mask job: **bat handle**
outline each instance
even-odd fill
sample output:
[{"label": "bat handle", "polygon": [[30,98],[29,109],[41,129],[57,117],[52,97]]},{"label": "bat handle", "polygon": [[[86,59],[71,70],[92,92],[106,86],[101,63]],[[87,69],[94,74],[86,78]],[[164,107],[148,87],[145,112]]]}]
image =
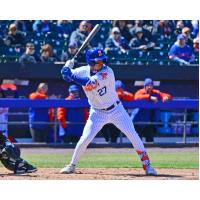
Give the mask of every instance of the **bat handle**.
[{"label": "bat handle", "polygon": [[73,59],[76,59],[79,53],[80,53],[80,49],[79,49],[74,56]]}]

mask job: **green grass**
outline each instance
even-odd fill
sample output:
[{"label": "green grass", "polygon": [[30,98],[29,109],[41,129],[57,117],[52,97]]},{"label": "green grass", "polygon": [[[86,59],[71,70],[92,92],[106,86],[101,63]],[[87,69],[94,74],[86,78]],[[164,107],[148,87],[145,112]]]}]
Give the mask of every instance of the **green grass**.
[{"label": "green grass", "polygon": [[[130,168],[134,167],[137,168],[141,166],[138,156],[134,153],[135,154],[125,153],[114,153],[110,154],[98,153],[100,154],[94,153],[85,153],[81,158],[78,166],[81,168]],[[175,153],[163,152],[161,153],[153,152],[148,156],[150,156],[153,166],[159,168],[178,168],[199,169],[199,156],[198,152],[181,152]],[[34,154],[23,154],[23,158],[40,168],[60,168],[70,161],[71,157],[71,154],[42,154],[38,155]]]}]

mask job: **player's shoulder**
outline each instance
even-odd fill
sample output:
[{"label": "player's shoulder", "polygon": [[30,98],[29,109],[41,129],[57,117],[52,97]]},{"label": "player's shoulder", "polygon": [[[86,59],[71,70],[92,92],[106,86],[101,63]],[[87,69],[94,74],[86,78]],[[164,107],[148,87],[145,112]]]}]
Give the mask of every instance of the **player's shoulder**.
[{"label": "player's shoulder", "polygon": [[104,72],[108,72],[113,73],[113,72],[112,68],[108,67],[110,66],[104,65],[101,71]]},{"label": "player's shoulder", "polygon": [[145,89],[143,88],[139,89],[135,92],[138,93],[146,93]]}]

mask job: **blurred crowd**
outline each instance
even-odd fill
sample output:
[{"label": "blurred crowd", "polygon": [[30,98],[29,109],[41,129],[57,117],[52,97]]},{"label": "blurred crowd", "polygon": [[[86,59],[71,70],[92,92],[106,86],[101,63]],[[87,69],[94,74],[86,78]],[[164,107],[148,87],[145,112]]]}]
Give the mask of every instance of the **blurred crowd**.
[{"label": "blurred crowd", "polygon": [[[101,24],[101,29],[88,46],[88,48],[96,46],[102,47],[110,57],[110,62],[116,63],[149,64],[157,63],[161,65],[167,62],[172,61],[183,64],[198,63],[199,51],[199,21],[195,20],[110,20],[85,20],[81,21],[77,20],[72,21],[66,20],[59,20],[55,21],[47,20],[27,20],[5,21],[0,21],[0,63],[11,62],[18,62],[22,64],[33,63],[47,63],[64,62],[68,59],[72,58],[76,53],[78,49],[92,29],[97,23]],[[77,59],[78,62],[85,62],[84,51]]]}]

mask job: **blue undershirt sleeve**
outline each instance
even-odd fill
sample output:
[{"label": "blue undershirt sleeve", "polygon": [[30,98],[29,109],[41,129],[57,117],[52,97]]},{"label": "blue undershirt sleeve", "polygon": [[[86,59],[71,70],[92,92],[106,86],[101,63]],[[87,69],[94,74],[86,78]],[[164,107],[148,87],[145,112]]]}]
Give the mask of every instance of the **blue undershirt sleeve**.
[{"label": "blue undershirt sleeve", "polygon": [[72,80],[78,84],[82,86],[86,86],[87,84],[90,80],[88,77],[81,77],[77,76],[74,74],[72,74],[71,77]]}]

